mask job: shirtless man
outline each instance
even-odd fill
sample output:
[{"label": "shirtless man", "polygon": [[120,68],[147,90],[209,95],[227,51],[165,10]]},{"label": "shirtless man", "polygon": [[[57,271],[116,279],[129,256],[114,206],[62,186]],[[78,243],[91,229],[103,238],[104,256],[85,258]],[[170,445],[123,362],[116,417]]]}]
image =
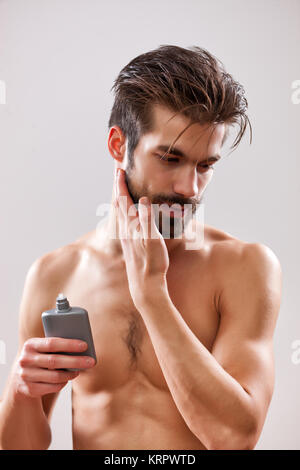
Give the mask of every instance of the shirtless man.
[{"label": "shirtless man", "polygon": [[[120,126],[115,106],[111,115],[108,148],[120,175],[114,180],[110,213],[97,228],[71,243],[44,255],[33,262],[27,274],[20,308],[19,348],[0,403],[0,448],[5,449],[47,449],[51,442],[50,418],[59,391],[72,379],[73,449],[253,449],[260,435],[273,392],[274,380],[273,335],[280,306],[281,290],[281,269],[278,259],[271,249],[259,243],[248,243],[220,230],[199,222],[192,217],[187,218],[181,236],[175,236],[176,221],[182,217],[181,212],[170,213],[170,236],[165,238],[161,219],[154,219],[155,212],[144,207],[142,196],[148,197],[151,203],[191,204],[194,213],[214,172],[212,165],[219,157],[230,124],[244,113],[243,98],[237,82],[220,75],[214,58],[202,49],[189,50],[173,46],[163,46],[135,59],[119,75],[118,113],[124,114],[125,124]],[[98,362],[87,364],[85,357],[64,355],[65,351],[82,351],[77,340],[44,337],[41,319],[42,311],[53,308],[58,292],[64,292],[71,304],[88,309]],[[181,74],[191,80],[189,87],[212,80],[218,86],[225,83],[217,97],[209,85],[201,96],[210,118],[201,111],[204,121],[197,120],[194,114],[174,113],[177,108],[166,97],[167,80],[162,87],[158,63],[165,78]],[[128,103],[132,89],[136,92],[133,105],[138,106],[151,90],[156,99],[150,106],[151,126],[139,134],[133,146],[134,134],[126,130],[126,121],[130,120],[131,130],[137,131]],[[187,249],[186,229],[191,223],[196,230],[204,230],[203,244],[195,249]],[[185,106],[188,90],[181,87],[172,90],[169,99],[176,95]],[[84,369],[78,373],[58,370],[67,367]],[[127,222],[128,239],[119,237]],[[160,89],[164,91],[159,102],[157,97]],[[143,79],[138,96],[139,77]],[[115,221],[117,235],[112,237]],[[151,85],[147,89],[145,76]],[[193,63],[192,73],[187,65]],[[171,144],[179,134],[176,145]],[[126,103],[126,114],[121,104]],[[156,73],[147,75],[150,69]]]}]

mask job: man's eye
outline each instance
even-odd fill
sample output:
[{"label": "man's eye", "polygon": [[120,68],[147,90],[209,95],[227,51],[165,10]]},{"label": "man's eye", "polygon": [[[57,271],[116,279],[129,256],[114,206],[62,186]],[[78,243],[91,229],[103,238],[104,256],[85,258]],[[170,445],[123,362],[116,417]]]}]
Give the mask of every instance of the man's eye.
[{"label": "man's eye", "polygon": [[214,167],[213,165],[204,164],[200,166],[202,167],[201,168],[205,169],[204,170],[212,168],[211,169],[215,168]]},{"label": "man's eye", "polygon": [[178,160],[178,158],[168,158],[162,155],[158,155],[159,159],[164,161],[171,162],[175,162],[173,161],[177,162]]},{"label": "man's eye", "polygon": [[[168,158],[163,155],[160,155],[158,154],[159,159],[165,161],[165,162],[169,162],[174,163],[172,162],[177,162],[180,160],[177,158]],[[203,164],[199,166],[200,169],[206,171],[204,170],[212,169],[215,167],[212,165],[207,164]]]}]

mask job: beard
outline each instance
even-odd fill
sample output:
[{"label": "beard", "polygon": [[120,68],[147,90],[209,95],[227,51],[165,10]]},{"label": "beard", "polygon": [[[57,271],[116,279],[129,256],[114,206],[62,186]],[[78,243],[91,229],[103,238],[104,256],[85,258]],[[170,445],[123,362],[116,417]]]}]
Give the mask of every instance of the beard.
[{"label": "beard", "polygon": [[[138,210],[138,202],[141,196],[147,196],[151,203],[156,227],[164,239],[169,239],[182,238],[187,227],[193,217],[196,213],[198,207],[203,201],[203,196],[195,203],[183,201],[182,198],[169,198],[162,194],[158,194],[154,196],[150,196],[147,192],[146,188],[142,188],[141,190],[136,190],[132,169],[126,171],[125,176],[128,192],[137,210]],[[165,213],[160,208],[160,204],[168,204],[166,205],[178,204],[184,208],[184,216],[173,217],[171,210]],[[189,204],[185,208],[184,204]]]}]

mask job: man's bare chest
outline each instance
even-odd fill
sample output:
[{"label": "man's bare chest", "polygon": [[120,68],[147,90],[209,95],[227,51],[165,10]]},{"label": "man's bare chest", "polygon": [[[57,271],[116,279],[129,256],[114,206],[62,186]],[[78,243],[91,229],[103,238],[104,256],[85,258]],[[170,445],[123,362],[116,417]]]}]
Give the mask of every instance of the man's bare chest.
[{"label": "man's bare chest", "polygon": [[[158,361],[148,332],[141,314],[136,308],[133,302],[129,291],[125,267],[117,264],[93,263],[88,271],[87,266],[81,266],[67,285],[65,291],[72,305],[82,306],[88,310],[97,357],[97,364],[93,369],[82,372],[76,381],[76,386],[81,386],[88,392],[95,393],[102,390],[112,390],[126,384],[133,378],[141,377],[140,383],[147,383],[151,386],[167,391],[168,387]],[[203,276],[188,266],[184,268],[183,272],[174,266],[169,269],[167,278],[169,295],[173,303],[189,327],[201,342],[210,350],[212,346],[219,324],[219,316],[216,310],[215,299],[215,289],[207,272]]]}]

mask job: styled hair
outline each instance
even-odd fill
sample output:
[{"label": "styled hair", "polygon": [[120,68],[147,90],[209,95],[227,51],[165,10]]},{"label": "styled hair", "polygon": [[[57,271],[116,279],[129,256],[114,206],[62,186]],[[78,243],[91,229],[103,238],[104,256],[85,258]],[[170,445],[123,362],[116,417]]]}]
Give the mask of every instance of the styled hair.
[{"label": "styled hair", "polygon": [[250,121],[246,113],[248,106],[243,86],[225,71],[224,65],[219,60],[206,50],[197,46],[193,46],[188,49],[173,45],[162,45],[158,48],[142,54],[133,59],[121,70],[112,87],[115,96],[108,124],[109,128],[118,124],[127,140],[129,167],[133,166],[133,153],[141,137],[153,129],[152,108],[154,104],[164,105],[177,114],[182,114],[190,119],[190,124],[176,137],[175,142],[189,126],[195,123],[213,125],[224,123],[231,125],[238,124],[239,130],[235,140],[230,148],[234,150],[240,142],[246,130],[248,123],[250,128],[250,144],[252,140],[252,129]]}]

